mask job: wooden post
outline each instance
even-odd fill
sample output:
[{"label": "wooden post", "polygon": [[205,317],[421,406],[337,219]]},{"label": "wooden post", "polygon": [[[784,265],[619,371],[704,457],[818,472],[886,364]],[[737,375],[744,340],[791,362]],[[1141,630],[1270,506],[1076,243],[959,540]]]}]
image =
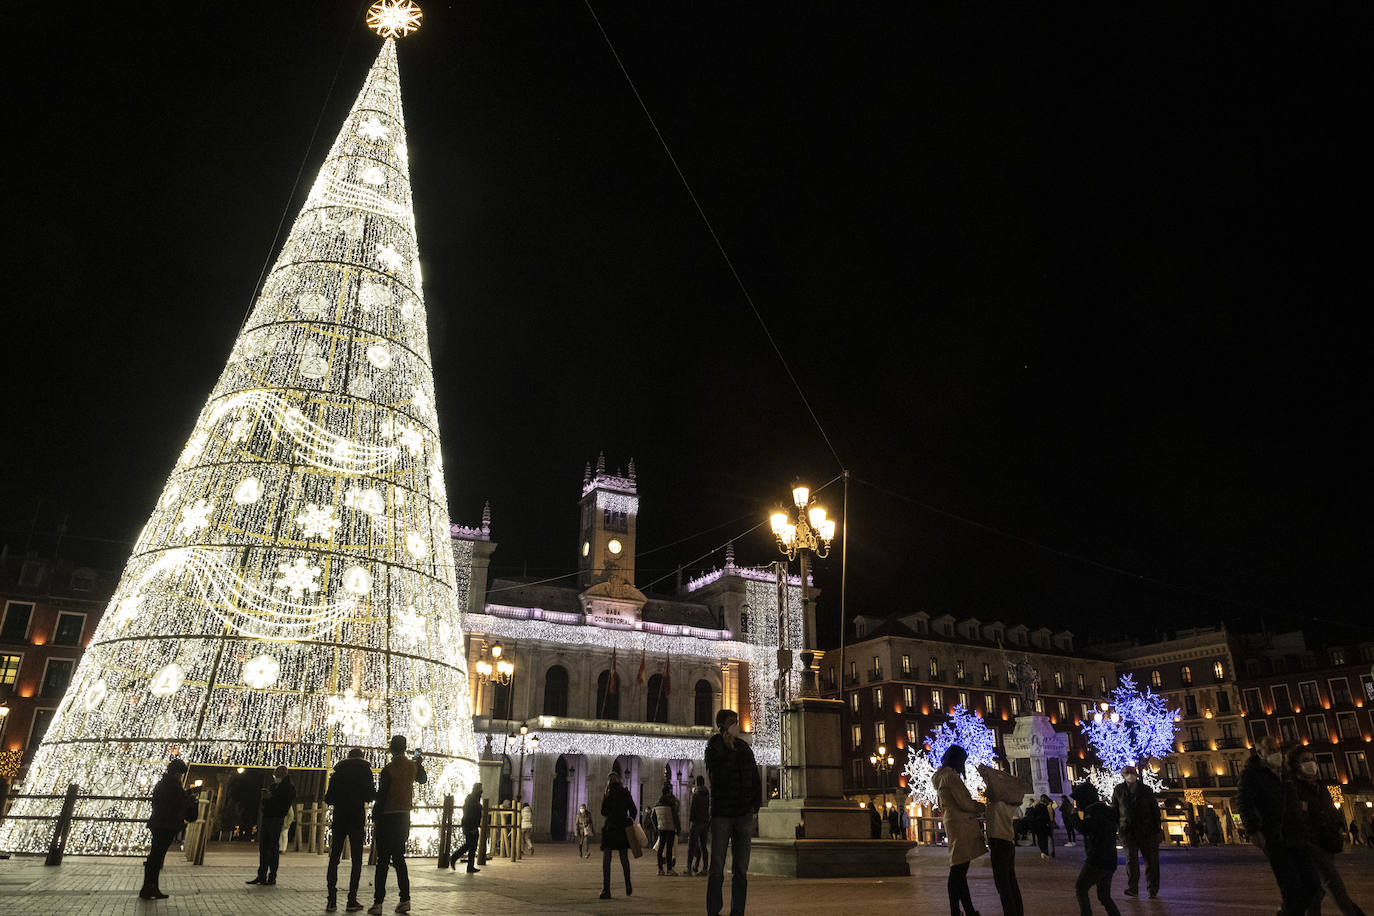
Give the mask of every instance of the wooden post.
[{"label": "wooden post", "polygon": [[63,803],[55,827],[45,864],[49,866],[57,866],[61,864],[69,831],[78,789],[77,784],[73,783],[68,785]]},{"label": "wooden post", "polygon": [[479,825],[479,831],[477,855],[476,861],[479,866],[486,864],[487,854],[487,844],[489,837],[489,827],[490,809],[489,802],[484,799],[482,803],[482,813]]},{"label": "wooden post", "polygon": [[207,798],[198,798],[197,802],[198,810],[197,815],[200,822],[200,828],[197,833],[193,853],[189,858],[193,865],[203,865],[207,843],[213,826],[213,814],[211,810],[211,800]]},{"label": "wooden post", "polygon": [[448,860],[452,852],[453,815],[454,811],[454,798],[452,794],[444,794],[440,828],[440,836],[437,867],[444,870],[448,865]]}]

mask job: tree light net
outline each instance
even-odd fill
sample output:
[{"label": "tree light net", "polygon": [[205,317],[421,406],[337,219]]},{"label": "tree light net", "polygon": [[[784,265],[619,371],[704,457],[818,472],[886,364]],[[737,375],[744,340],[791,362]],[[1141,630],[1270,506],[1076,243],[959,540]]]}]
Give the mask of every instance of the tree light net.
[{"label": "tree light net", "polygon": [[425,851],[437,845],[438,803],[446,792],[461,796],[477,777],[461,614],[455,579],[394,41],[384,43],[127,563],[118,588],[54,716],[0,834],[0,849],[34,852],[47,849],[68,783],[80,790],[66,849],[78,853],[138,853],[147,847],[148,795],[170,757],[180,756],[194,766],[328,768],[356,745],[379,767],[390,735],[403,734],[425,754],[431,782],[417,790],[412,846]]}]

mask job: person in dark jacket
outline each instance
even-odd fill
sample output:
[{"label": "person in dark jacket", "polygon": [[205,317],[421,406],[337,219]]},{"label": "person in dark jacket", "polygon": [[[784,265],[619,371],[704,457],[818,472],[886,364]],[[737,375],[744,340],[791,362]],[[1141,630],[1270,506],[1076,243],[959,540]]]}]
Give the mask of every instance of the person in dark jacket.
[{"label": "person in dark jacket", "polygon": [[1283,911],[1288,914],[1305,914],[1320,892],[1320,882],[1307,850],[1306,833],[1296,792],[1290,780],[1284,779],[1282,746],[1272,735],[1263,737],[1243,770],[1238,789],[1238,798],[1243,825],[1249,841],[1260,848],[1268,858],[1281,894]]},{"label": "person in dark jacket", "polygon": [[707,914],[719,914],[723,903],[724,864],[727,848],[733,855],[730,916],[743,916],[746,907],[748,870],[754,814],[762,804],[762,783],[752,750],[742,738],[738,714],[731,709],[721,709],[716,716],[717,733],[708,740],[705,750],[705,761],[712,789],[710,832],[711,838],[710,867],[706,898]]},{"label": "person in dark jacket", "polygon": [[482,798],[483,790],[480,783],[475,783],[464,800],[460,825],[464,835],[464,842],[450,857],[450,868],[456,870],[456,863],[466,854],[468,858],[466,872],[471,874],[481,872],[475,865],[475,857],[478,851],[482,813]]},{"label": "person in dark jacket", "polygon": [[879,813],[876,800],[870,797],[868,806],[870,823],[870,837],[873,839],[880,839],[882,834],[882,829],[883,823],[881,814]]},{"label": "person in dark jacket", "polygon": [[696,776],[696,786],[689,806],[689,832],[688,875],[704,874],[709,866],[709,841],[710,795],[703,776]]},{"label": "person in dark jacket", "polygon": [[603,821],[601,848],[603,852],[603,890],[599,899],[610,899],[610,868],[612,853],[618,851],[625,882],[626,896],[632,895],[632,887],[628,852],[630,845],[628,833],[638,818],[638,809],[628,790],[624,788],[620,772],[613,770],[608,776],[608,784],[601,806]]},{"label": "person in dark jacket", "polygon": [[165,899],[170,896],[160,891],[159,875],[164,863],[166,853],[177,834],[183,830],[186,822],[196,820],[196,801],[194,795],[183,787],[183,778],[189,767],[181,758],[175,758],[170,761],[164,774],[154,788],[151,804],[152,809],[147,825],[152,837],[150,852],[144,864],[144,882],[139,894],[140,899]]},{"label": "person in dark jacket", "polygon": [[1117,809],[1113,806],[1103,803],[1092,784],[1084,783],[1073,788],[1072,795],[1077,810],[1067,815],[1073,817],[1076,829],[1083,839],[1085,859],[1075,884],[1075,891],[1081,916],[1090,916],[1092,908],[1088,898],[1089,889],[1095,887],[1098,898],[1109,916],[1120,916],[1120,912],[1111,896],[1111,883],[1117,867],[1116,840],[1118,829]]},{"label": "person in dark jacket", "polygon": [[326,912],[337,910],[337,886],[338,866],[346,843],[350,847],[351,867],[346,909],[350,913],[362,909],[357,897],[364,857],[364,830],[366,818],[365,805],[376,798],[376,790],[371,769],[360,748],[352,748],[346,757],[334,766],[324,801],[334,807],[331,827],[330,854],[326,873],[327,893]]},{"label": "person in dark jacket", "polygon": [[273,772],[271,785],[261,790],[261,820],[258,837],[260,858],[256,877],[245,883],[252,885],[275,885],[279,865],[281,833],[286,816],[295,800],[296,790],[289,778],[289,769],[279,765]]},{"label": "person in dark jacket", "polygon": [[1127,883],[1124,893],[1129,896],[1138,896],[1140,872],[1139,857],[1145,860],[1147,890],[1150,898],[1156,898],[1160,885],[1159,851],[1161,828],[1160,808],[1153,790],[1141,780],[1134,766],[1122,767],[1123,782],[1114,789],[1112,801],[1118,815],[1120,836],[1124,844],[1127,867]]},{"label": "person in dark jacket", "polygon": [[1050,846],[1053,822],[1049,806],[1049,799],[1047,795],[1041,795],[1037,803],[1031,806],[1027,812],[1026,817],[1029,829],[1040,852],[1041,861],[1047,860],[1052,857],[1053,851]]},{"label": "person in dark jacket", "polygon": [[391,737],[389,744],[391,758],[379,776],[377,799],[372,812],[374,824],[374,847],[377,862],[374,880],[374,905],[368,909],[369,916],[380,916],[385,895],[388,867],[395,868],[399,900],[395,912],[409,912],[411,908],[408,871],[404,856],[410,832],[411,816],[414,806],[414,785],[427,783],[427,775],[417,749],[411,757],[406,755],[408,743],[406,737],[398,734]]},{"label": "person in dark jacket", "polygon": [[1075,846],[1075,841],[1076,833],[1073,822],[1069,816],[1072,811],[1073,804],[1070,798],[1066,795],[1061,797],[1060,803],[1061,817],[1063,818],[1066,834],[1066,840],[1064,844],[1067,848]]},{"label": "person in dark jacket", "polygon": [[[1319,879],[1321,887],[1344,916],[1364,916],[1364,911],[1351,900],[1336,866],[1334,856],[1343,850],[1346,831],[1346,825],[1329,792],[1320,780],[1315,756],[1309,747],[1300,745],[1289,752],[1288,763],[1308,841],[1307,850]],[[1320,894],[1309,912],[1320,912]]]}]

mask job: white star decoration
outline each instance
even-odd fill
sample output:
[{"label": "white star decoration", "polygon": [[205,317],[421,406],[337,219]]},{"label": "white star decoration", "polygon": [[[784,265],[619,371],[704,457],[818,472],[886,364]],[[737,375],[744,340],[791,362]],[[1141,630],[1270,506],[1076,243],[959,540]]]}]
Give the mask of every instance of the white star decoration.
[{"label": "white star decoration", "polygon": [[348,688],[343,695],[329,698],[329,712],[326,720],[328,724],[337,724],[344,734],[357,737],[367,733],[368,721],[366,714],[366,705],[363,699],[356,696],[353,688]]},{"label": "white star decoration", "polygon": [[423,438],[419,430],[411,424],[407,424],[399,436],[401,442],[413,457],[418,457],[422,451],[423,443]]},{"label": "white star decoration", "polygon": [[321,573],[321,568],[317,566],[310,566],[305,558],[298,558],[292,563],[281,562],[277,567],[282,577],[273,584],[277,588],[287,589],[292,598],[301,598],[307,591],[313,593],[318,592],[320,587],[316,581]]},{"label": "white star decoration", "polygon": [[397,615],[395,623],[397,633],[410,643],[418,643],[423,638],[425,626],[425,618],[414,610],[413,606],[407,606],[406,610]]}]

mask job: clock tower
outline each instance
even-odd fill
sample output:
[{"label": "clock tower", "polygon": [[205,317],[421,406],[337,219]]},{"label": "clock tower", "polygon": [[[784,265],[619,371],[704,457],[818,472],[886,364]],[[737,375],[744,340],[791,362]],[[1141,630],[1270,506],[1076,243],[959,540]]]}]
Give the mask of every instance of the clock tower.
[{"label": "clock tower", "polygon": [[604,453],[598,456],[594,473],[590,465],[585,469],[580,502],[581,514],[579,546],[579,585],[584,588],[605,582],[622,583],[633,588],[635,577],[635,555],[638,501],[634,461],[630,461],[627,475],[618,470],[614,475],[607,474]]}]

